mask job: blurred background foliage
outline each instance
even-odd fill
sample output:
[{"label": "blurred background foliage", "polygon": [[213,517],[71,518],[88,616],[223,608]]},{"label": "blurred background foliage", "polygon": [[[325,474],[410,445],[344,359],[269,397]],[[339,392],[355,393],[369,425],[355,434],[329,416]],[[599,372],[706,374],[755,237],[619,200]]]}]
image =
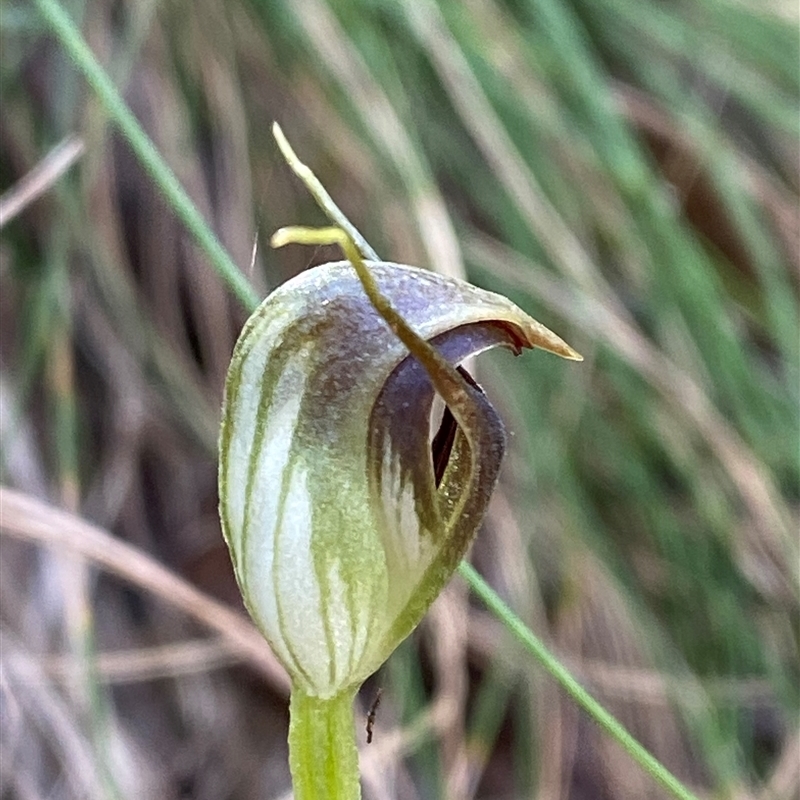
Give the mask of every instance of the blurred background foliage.
[{"label": "blurred background foliage", "polygon": [[[269,131],[274,118],[355,224],[385,259],[427,266],[507,294],[585,354],[582,366],[540,354],[486,356],[477,371],[513,432],[503,478],[472,558],[489,581],[640,740],[701,795],[725,798],[796,798],[800,789],[798,607],[800,221],[798,217],[798,8],[788,0],[230,0],[92,0],[67,7],[133,110],[225,245],[262,294],[308,265],[340,257],[328,249],[269,251],[266,239],[281,224],[320,224],[321,214],[282,162]],[[2,481],[101,525],[209,594],[235,605],[239,602],[216,518],[215,447],[222,383],[233,344],[245,316],[174,217],[29,3],[2,0],[0,182],[4,214],[0,256]],[[1,798],[278,798],[287,794],[285,688],[256,674],[228,644],[154,594],[86,561],[3,537],[0,564],[2,649]],[[382,685],[375,743],[364,749],[366,798],[624,798],[657,796],[656,788],[565,699],[455,580],[421,627],[364,691],[365,708]],[[45,165],[44,192],[8,219],[24,175],[65,146],[78,162],[58,178]]]}]

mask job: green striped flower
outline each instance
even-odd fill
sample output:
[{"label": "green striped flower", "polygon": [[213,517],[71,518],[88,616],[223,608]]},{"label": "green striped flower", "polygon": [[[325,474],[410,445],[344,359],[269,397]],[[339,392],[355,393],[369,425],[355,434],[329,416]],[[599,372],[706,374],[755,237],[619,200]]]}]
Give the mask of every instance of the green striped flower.
[{"label": "green striped flower", "polygon": [[[456,373],[435,354],[432,362],[411,353],[367,296],[351,263],[342,261],[308,270],[270,294],[248,321],[235,348],[227,379],[220,445],[220,504],[223,529],[242,594],[252,617],[304,696],[324,699],[354,691],[411,632],[454,571],[480,526],[497,477],[504,446],[504,427],[483,392],[461,367]],[[536,346],[568,358],[580,358],[569,346],[506,299],[463,282],[411,267],[381,262],[366,264],[380,292],[412,332],[428,342],[452,365],[499,344],[515,350]],[[447,404],[437,435],[430,439],[432,404],[437,390]]]}]

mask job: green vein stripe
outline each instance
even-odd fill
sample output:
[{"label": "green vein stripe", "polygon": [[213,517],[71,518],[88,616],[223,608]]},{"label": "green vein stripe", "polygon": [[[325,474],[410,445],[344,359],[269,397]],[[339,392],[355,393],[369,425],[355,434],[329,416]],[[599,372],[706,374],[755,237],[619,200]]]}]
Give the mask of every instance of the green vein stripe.
[{"label": "green vein stripe", "polygon": [[331,594],[331,589],[326,568],[327,562],[323,553],[318,557],[313,545],[313,531],[316,527],[312,525],[312,539],[310,546],[314,567],[314,571],[319,586],[320,604],[324,632],[329,655],[329,679],[332,686],[337,686],[338,679],[337,670],[338,665],[333,631],[331,623],[331,612],[329,601]]},{"label": "green vein stripe", "polygon": [[236,411],[238,405],[241,386],[244,359],[234,359],[229,368],[225,389],[225,399],[222,415],[222,423],[220,435],[219,449],[220,467],[219,472],[220,490],[219,488],[223,523],[222,528],[233,556],[235,570],[241,582],[242,566],[234,533],[235,527],[231,525],[228,500],[229,496],[229,479],[231,443],[233,439],[237,416]]}]

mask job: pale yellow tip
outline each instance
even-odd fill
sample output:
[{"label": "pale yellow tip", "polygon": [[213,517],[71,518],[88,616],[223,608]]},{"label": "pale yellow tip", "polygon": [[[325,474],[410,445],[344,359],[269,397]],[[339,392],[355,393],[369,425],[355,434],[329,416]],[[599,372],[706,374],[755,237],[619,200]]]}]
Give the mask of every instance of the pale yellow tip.
[{"label": "pale yellow tip", "polygon": [[276,249],[282,247],[295,241],[292,236],[293,232],[291,228],[284,227],[277,230],[270,239],[270,246]]},{"label": "pale yellow tip", "polygon": [[272,133],[274,138],[279,145],[283,150],[283,143],[287,142],[286,138],[280,126],[277,121],[274,121],[272,127]]}]

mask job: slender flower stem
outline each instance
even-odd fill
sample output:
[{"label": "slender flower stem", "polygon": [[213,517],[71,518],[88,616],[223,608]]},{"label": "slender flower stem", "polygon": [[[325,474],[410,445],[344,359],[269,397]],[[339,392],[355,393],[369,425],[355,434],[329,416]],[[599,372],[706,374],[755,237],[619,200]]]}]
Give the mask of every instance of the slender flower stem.
[{"label": "slender flower stem", "polygon": [[289,757],[295,800],[357,800],[361,797],[359,777],[358,754],[355,742],[353,704],[356,689],[348,690],[329,699],[312,697],[295,688],[290,695]]},{"label": "slender flower stem", "polygon": [[215,269],[231,290],[248,309],[254,308],[261,299],[234,263],[181,185],[174,173],[164,160],[127,106],[107,74],[98,62],[73,21],[56,0],[34,0],[39,11],[51,28],[66,51],[99,97],[107,113],[127,141],[142,165],[157,185],[174,211],[197,241]]},{"label": "slender flower stem", "polygon": [[636,762],[654,779],[681,800],[699,800],[696,796],[679,781],[626,730],[623,725],[586,691],[548,649],[545,645],[504,602],[469,563],[465,561],[459,565],[459,572],[473,591],[553,677],[568,695],[604,730],[621,745]]}]

